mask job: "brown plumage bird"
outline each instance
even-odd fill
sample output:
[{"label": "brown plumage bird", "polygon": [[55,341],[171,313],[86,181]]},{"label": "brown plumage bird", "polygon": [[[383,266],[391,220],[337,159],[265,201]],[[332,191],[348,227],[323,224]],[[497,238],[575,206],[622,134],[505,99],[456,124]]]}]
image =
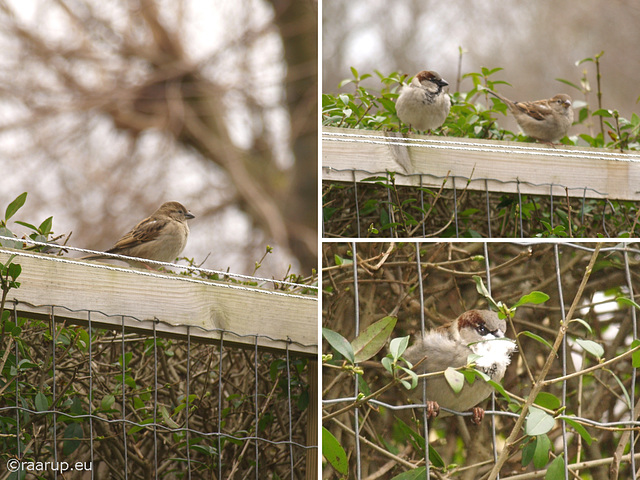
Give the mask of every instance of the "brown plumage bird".
[{"label": "brown plumage bird", "polygon": [[503,101],[507,106],[523,132],[527,135],[541,142],[550,143],[556,142],[566,135],[573,122],[574,114],[572,107],[572,100],[570,96],[565,94],[559,94],[549,99],[527,102],[514,102],[499,94],[487,89],[486,91]]},{"label": "brown plumage bird", "polygon": [[[196,218],[180,202],[166,202],[157,209],[152,215],[138,223],[134,228],[117,241],[113,247],[105,252],[108,253],[136,257],[163,262],[173,262],[185,248],[189,234],[188,219]],[[97,254],[93,254],[81,258],[84,259],[107,259],[113,257]],[[126,262],[133,266],[151,268],[146,263],[131,260]]]}]

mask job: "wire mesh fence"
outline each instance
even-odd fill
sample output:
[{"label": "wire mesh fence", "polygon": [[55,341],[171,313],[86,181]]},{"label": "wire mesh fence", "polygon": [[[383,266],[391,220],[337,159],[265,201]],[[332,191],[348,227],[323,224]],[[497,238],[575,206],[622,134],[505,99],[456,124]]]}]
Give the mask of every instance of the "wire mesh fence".
[{"label": "wire mesh fence", "polygon": [[[349,170],[354,179],[351,183],[328,181],[323,182],[323,231],[326,238],[459,238],[464,237],[529,238],[538,235],[563,237],[568,236],[589,238],[598,236],[613,237],[627,231],[635,231],[638,225],[637,206],[630,202],[611,201],[606,195],[592,192],[587,197],[587,188],[579,189],[582,195],[576,196],[576,190],[556,184],[536,185],[547,188],[550,193],[545,196],[519,193],[520,188],[528,182],[513,180],[512,184],[517,193],[499,193],[490,190],[486,179],[472,179],[460,177],[440,177],[426,174],[402,175],[387,172],[377,173]],[[455,188],[455,180],[470,183],[482,184],[484,192]],[[397,185],[399,176],[410,178],[415,187]],[[566,191],[568,195],[562,196],[551,193],[560,189]]]},{"label": "wire mesh fence", "polygon": [[[299,355],[285,331],[279,339],[236,333],[232,330],[187,324],[170,325],[155,318],[137,318],[88,309],[71,311],[63,305],[32,305],[16,300],[5,301],[0,336],[0,473],[2,478],[291,478],[313,478],[315,463],[309,460],[317,454],[316,438],[309,438],[309,425],[318,423],[315,414],[309,414],[310,396],[315,387],[310,369],[318,368],[311,355]],[[10,272],[3,272],[3,280],[11,280]],[[161,302],[157,305],[158,317],[164,309]],[[211,333],[215,340],[204,338]]]},{"label": "wire mesh fence", "polygon": [[624,153],[594,149],[542,146],[507,142],[425,137],[399,137],[389,133],[349,129],[325,128],[323,132],[323,236],[327,238],[456,238],[475,237],[498,238],[529,238],[537,236],[569,237],[578,238],[635,236],[639,217],[637,181],[640,174],[640,156],[632,152]]},{"label": "wire mesh fence", "polygon": [[[516,310],[506,335],[517,340],[518,349],[498,391],[485,404],[485,419],[478,427],[468,422],[469,411],[427,421],[428,384],[425,398],[419,403],[383,366],[383,359],[391,351],[386,347],[370,359],[354,365],[325,342],[322,353],[334,356],[325,362],[323,377],[323,425],[337,440],[349,459],[348,472],[352,478],[421,478],[502,479],[561,478],[625,479],[638,477],[637,437],[640,430],[640,399],[636,377],[640,359],[636,314],[640,255],[639,244],[549,243],[325,243],[323,247],[323,326],[351,341],[372,331],[366,329],[382,318],[398,316],[391,338],[416,335],[474,308],[487,309],[487,303],[473,277],[481,277],[490,297]],[[335,466],[328,461],[324,468],[327,476]],[[542,294],[547,301],[532,300]]]}]

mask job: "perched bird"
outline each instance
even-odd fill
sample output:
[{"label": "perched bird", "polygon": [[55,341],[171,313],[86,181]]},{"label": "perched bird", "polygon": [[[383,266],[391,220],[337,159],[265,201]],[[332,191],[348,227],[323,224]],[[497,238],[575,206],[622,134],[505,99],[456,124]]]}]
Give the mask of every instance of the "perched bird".
[{"label": "perched bird", "polygon": [[[471,310],[464,313],[452,322],[430,331],[407,350],[403,357],[415,366],[414,370],[417,374],[440,372],[450,367],[456,368],[467,365],[469,355],[475,354],[480,356],[474,360],[477,369],[484,372],[495,382],[500,382],[504,375],[512,354],[517,348],[513,341],[505,337],[506,322],[498,317],[497,313],[487,310]],[[476,405],[489,396],[493,389],[488,383],[477,377],[472,385],[466,382],[457,394],[442,375],[426,378],[426,393],[429,418],[438,415],[440,406],[459,412],[469,410],[473,411],[472,423],[479,424],[484,416],[484,410]],[[417,397],[422,403],[422,387],[412,390],[412,396]],[[451,415],[447,411],[442,416]]]},{"label": "perched bird", "polygon": [[449,84],[438,73],[431,71],[420,71],[412,80],[410,84],[403,86],[396,103],[396,112],[399,119],[405,124],[418,130],[425,131],[437,128],[443,124],[449,114],[451,103],[449,95],[441,89]]},{"label": "perched bird", "polygon": [[[138,223],[132,230],[127,233],[110,249],[105,252],[109,253],[137,257],[163,262],[173,262],[186,246],[189,230],[186,220],[196,218],[181,204],[177,202],[165,202],[152,215]],[[113,258],[103,255],[95,254],[82,257],[82,259],[90,259]],[[129,265],[150,268],[146,263],[134,261],[128,261]]]},{"label": "perched bird", "polygon": [[550,143],[556,142],[566,135],[573,122],[574,114],[572,107],[572,100],[570,96],[565,94],[559,94],[550,99],[527,102],[514,102],[497,93],[487,89],[488,92],[501,100],[506,104],[524,133],[529,136],[541,142]]}]

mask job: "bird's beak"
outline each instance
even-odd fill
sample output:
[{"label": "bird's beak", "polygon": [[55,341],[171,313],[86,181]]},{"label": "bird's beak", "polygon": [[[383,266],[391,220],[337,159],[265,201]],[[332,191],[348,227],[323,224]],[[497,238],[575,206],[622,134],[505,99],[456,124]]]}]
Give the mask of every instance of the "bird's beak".
[{"label": "bird's beak", "polygon": [[442,79],[438,81],[438,85],[442,86],[440,87],[446,86],[450,85],[449,84],[446,80]]},{"label": "bird's beak", "polygon": [[190,212],[188,210],[186,214],[185,213],[185,218],[188,219],[192,219],[196,217]]}]

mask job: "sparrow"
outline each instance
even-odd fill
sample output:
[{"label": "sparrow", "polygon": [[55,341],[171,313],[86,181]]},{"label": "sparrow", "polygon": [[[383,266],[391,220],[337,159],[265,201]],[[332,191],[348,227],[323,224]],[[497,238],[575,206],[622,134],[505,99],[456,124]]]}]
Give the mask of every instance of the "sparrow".
[{"label": "sparrow", "polygon": [[[475,368],[483,372],[496,382],[500,382],[511,360],[511,355],[517,348],[515,342],[505,337],[506,322],[494,312],[487,310],[470,310],[459,316],[456,320],[428,332],[405,351],[404,358],[415,366],[414,371],[419,374],[441,372],[449,367],[458,368],[469,364],[469,355],[475,354],[480,356],[474,360]],[[441,406],[459,412],[473,410],[472,423],[479,424],[484,416],[484,410],[476,405],[488,397],[494,389],[481,378],[476,378],[473,384],[465,382],[460,392],[456,394],[442,374],[426,378],[427,413],[429,418],[437,416]],[[418,387],[411,396],[419,396],[422,403],[422,388]],[[442,416],[449,416],[449,412],[443,412]]]},{"label": "sparrow", "polygon": [[[138,223],[135,227],[118,240],[113,247],[105,252],[109,253],[136,257],[163,262],[174,262],[186,246],[189,230],[186,220],[196,218],[181,204],[177,202],[165,202],[152,215]],[[82,259],[106,259],[111,257],[97,254],[82,257]],[[127,261],[130,265],[138,267],[142,266],[151,269],[145,262]]]},{"label": "sparrow", "polygon": [[572,107],[572,100],[570,96],[565,94],[559,94],[550,99],[527,102],[514,102],[497,93],[487,89],[488,92],[503,101],[508,107],[523,132],[527,135],[539,141],[546,143],[555,143],[566,135],[573,122],[574,114]]},{"label": "sparrow", "polygon": [[396,112],[399,119],[405,124],[421,131],[432,130],[442,125],[449,114],[451,103],[449,95],[441,89],[449,84],[437,73],[433,71],[422,71],[415,75],[410,84],[403,86],[396,103]]}]

